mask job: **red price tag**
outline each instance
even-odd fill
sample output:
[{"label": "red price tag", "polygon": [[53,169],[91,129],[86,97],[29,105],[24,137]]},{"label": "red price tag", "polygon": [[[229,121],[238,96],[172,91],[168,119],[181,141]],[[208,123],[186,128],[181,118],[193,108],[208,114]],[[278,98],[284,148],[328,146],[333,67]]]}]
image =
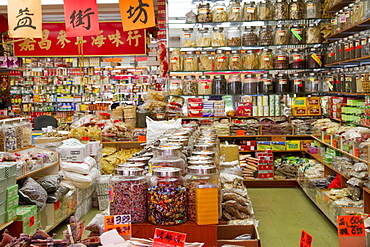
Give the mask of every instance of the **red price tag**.
[{"label": "red price tag", "polygon": [[116,215],[112,216],[105,216],[104,219],[104,223],[105,231],[109,231],[115,229],[116,229],[119,234],[119,235],[123,236],[127,236],[127,235],[131,236],[131,230],[132,232],[131,225],[131,215]]},{"label": "red price tag", "polygon": [[338,229],[338,236],[341,237],[366,236],[365,235],[364,219],[362,215],[348,215],[344,216],[339,216],[337,217]]},{"label": "red price tag", "polygon": [[236,135],[239,136],[244,136],[245,134],[245,130],[236,130]]},{"label": "red price tag", "polygon": [[60,200],[58,200],[58,201],[54,203],[54,210],[56,210],[60,208]]},{"label": "red price tag", "polygon": [[30,222],[29,226],[32,227],[35,223],[35,218],[33,215],[31,218],[30,216],[29,222]]},{"label": "red price tag", "polygon": [[359,157],[359,149],[355,148],[354,147],[353,153],[354,151],[354,156],[357,157]]},{"label": "red price tag", "polygon": [[311,247],[312,245],[312,239],[313,239],[312,235],[308,234],[306,231],[302,230],[301,235],[300,241],[300,245],[298,246],[303,247]]},{"label": "red price tag", "polygon": [[146,142],[146,136],[138,136],[138,141],[141,142]]},{"label": "red price tag", "polygon": [[184,233],[175,232],[157,228],[156,227],[153,242],[153,247],[163,247],[163,245],[168,246],[184,247],[185,245],[186,234]]}]

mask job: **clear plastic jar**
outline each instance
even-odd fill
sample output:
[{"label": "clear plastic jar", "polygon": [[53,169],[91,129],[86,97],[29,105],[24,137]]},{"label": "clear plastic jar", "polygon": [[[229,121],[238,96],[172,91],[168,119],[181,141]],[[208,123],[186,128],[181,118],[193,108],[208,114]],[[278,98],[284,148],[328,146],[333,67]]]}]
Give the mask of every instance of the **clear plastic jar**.
[{"label": "clear plastic jar", "polygon": [[227,12],[226,8],[225,3],[221,2],[216,2],[212,9],[212,21],[215,22],[226,22],[227,20]]},{"label": "clear plastic jar", "polygon": [[273,45],[274,37],[271,27],[267,26],[262,26],[259,33],[259,45]]},{"label": "clear plastic jar", "polygon": [[309,73],[309,74],[305,76],[305,91],[309,93],[317,93],[321,92],[321,85],[320,80],[318,74],[314,73]]},{"label": "clear plastic jar", "polygon": [[187,51],[184,56],[183,63],[183,71],[197,71],[198,69],[198,62],[197,57],[195,53],[196,52],[188,51]]},{"label": "clear plastic jar", "polygon": [[309,0],[305,2],[305,17],[306,19],[317,18],[321,18],[321,2],[317,0]]},{"label": "clear plastic jar", "polygon": [[215,55],[214,58],[214,69],[217,70],[227,70],[228,68],[228,61],[226,53],[224,50],[217,50]]},{"label": "clear plastic jar", "polygon": [[147,217],[147,193],[148,185],[146,177],[143,174],[143,169],[135,168],[115,168],[115,175],[111,178],[110,182],[110,186],[112,191],[113,196],[110,203],[110,215],[114,215],[131,214],[131,221],[134,223],[142,222],[146,221]]},{"label": "clear plastic jar", "polygon": [[185,161],[181,157],[181,147],[177,146],[163,145],[164,146],[154,147],[153,150],[153,157],[149,162],[150,167],[153,169],[157,167],[175,167],[181,169],[182,175],[185,175],[186,169],[186,165]]},{"label": "clear plastic jar", "polygon": [[311,23],[311,25],[310,23],[306,29],[306,43],[321,43],[321,38],[320,27],[318,25]]},{"label": "clear plastic jar", "polygon": [[305,92],[305,83],[302,76],[300,74],[296,73],[294,75],[289,78],[290,90],[291,93],[301,93]]},{"label": "clear plastic jar", "polygon": [[232,95],[238,95],[242,94],[242,83],[240,77],[237,75],[230,75],[227,82],[227,94]]},{"label": "clear plastic jar", "polygon": [[224,75],[215,75],[212,84],[212,94],[216,94],[225,95],[227,93],[226,86],[226,80]]},{"label": "clear plastic jar", "polygon": [[272,50],[266,48],[262,50],[259,55],[259,69],[273,69],[273,57]]},{"label": "clear plastic jar", "polygon": [[243,9],[243,15],[242,20],[245,21],[250,21],[257,20],[257,9],[256,5],[254,1],[250,1],[252,2],[244,2]]},{"label": "clear plastic jar", "polygon": [[150,117],[150,112],[148,108],[145,108],[141,106],[139,106],[137,111],[136,114],[137,121],[136,124],[137,128],[146,128],[146,117]]},{"label": "clear plastic jar", "polygon": [[305,29],[303,25],[292,25],[290,29],[289,42],[289,44],[304,44],[306,41],[305,33]]},{"label": "clear plastic jar", "polygon": [[184,77],[183,84],[183,95],[197,95],[198,91],[198,83],[195,76],[191,75],[188,75]]},{"label": "clear plastic jar", "polygon": [[208,95],[212,94],[212,81],[208,75],[202,75],[204,76],[200,76],[198,80],[198,95]]},{"label": "clear plastic jar", "polygon": [[6,123],[2,126],[3,136],[4,134],[5,146],[4,151],[7,152],[13,151],[17,150],[17,139],[16,130],[14,125],[10,123]]},{"label": "clear plastic jar", "polygon": [[[218,174],[217,176],[217,171],[215,166],[198,165],[189,166],[189,173],[185,177],[186,196],[187,198],[186,202],[187,210],[187,215],[189,220],[196,220],[196,188],[219,188],[220,184]],[[217,199],[219,202],[219,194],[218,191],[216,195],[211,195],[210,200]],[[217,196],[214,199],[213,196]]]},{"label": "clear plastic jar", "polygon": [[182,76],[171,76],[169,80],[169,94],[172,95],[182,95],[183,93],[182,86],[183,88],[183,81],[181,77]]},{"label": "clear plastic jar", "polygon": [[182,69],[182,65],[181,58],[180,49],[175,49],[171,51],[170,58],[169,70],[172,71],[181,71]]},{"label": "clear plastic jar", "polygon": [[348,38],[344,38],[343,41],[343,60],[347,60],[350,59],[350,46]]},{"label": "clear plastic jar", "polygon": [[211,46],[226,46],[226,40],[225,35],[224,28],[220,27],[214,27],[211,36]]},{"label": "clear plastic jar", "polygon": [[241,36],[239,27],[229,27],[227,31],[227,46],[241,46]]},{"label": "clear plastic jar", "polygon": [[229,70],[242,70],[242,57],[238,50],[232,50],[230,54],[229,55],[228,61],[229,65]]},{"label": "clear plastic jar", "polygon": [[274,54],[273,62],[274,66],[273,65],[274,69],[287,69],[289,66],[289,59],[287,51],[285,49],[281,48],[282,49],[277,49]]},{"label": "clear plastic jar", "polygon": [[306,58],[306,67],[309,68],[319,68],[323,66],[323,57],[320,50],[315,48],[311,48],[309,52],[307,53]]},{"label": "clear plastic jar", "polygon": [[289,7],[288,3],[284,0],[277,0],[275,4],[274,5],[273,12],[273,16],[274,20],[284,20],[289,19]]},{"label": "clear plastic jar", "polygon": [[282,73],[280,73],[276,75],[275,79],[275,83],[276,93],[282,93],[280,94],[289,93],[289,78],[286,74]]},{"label": "clear plastic jar", "polygon": [[181,47],[195,47],[196,45],[196,41],[194,32],[193,28],[183,28],[182,31],[180,38]]},{"label": "clear plastic jar", "polygon": [[206,22],[212,22],[212,16],[211,12],[210,5],[209,3],[199,3],[198,8],[197,21],[201,23]]},{"label": "clear plastic jar", "polygon": [[274,87],[273,78],[271,74],[265,73],[267,74],[263,74],[260,78],[261,83],[260,84],[261,89],[260,92],[262,94],[270,94],[274,93]]},{"label": "clear plastic jar", "polygon": [[290,54],[289,57],[289,68],[292,68],[296,69],[305,68],[305,58],[304,51],[299,49],[293,49]]},{"label": "clear plastic jar", "polygon": [[243,30],[242,41],[242,45],[245,46],[257,46],[258,42],[258,36],[255,27],[251,26],[252,27],[245,27],[244,32]]},{"label": "clear plastic jar", "polygon": [[196,23],[197,21],[197,16],[193,11],[192,9],[191,11],[186,14],[185,17],[185,23]]},{"label": "clear plastic jar", "polygon": [[196,33],[196,46],[199,47],[207,47],[211,46],[211,33],[210,33],[208,28],[198,28],[197,32]]},{"label": "clear plastic jar", "polygon": [[354,36],[350,36],[348,37],[349,41],[349,59],[354,59],[355,57],[355,41]]},{"label": "clear plastic jar", "polygon": [[201,51],[201,52],[198,57],[199,59],[199,70],[204,71],[209,71],[213,70],[213,56],[210,51]]},{"label": "clear plastic jar", "polygon": [[21,122],[22,126],[23,136],[23,147],[27,147],[32,145],[32,124],[27,120],[22,120]]},{"label": "clear plastic jar", "polygon": [[338,17],[338,13],[336,13],[336,14],[332,16],[331,21],[331,32],[330,34],[332,35],[336,33],[338,28],[338,21],[337,23]]},{"label": "clear plastic jar", "polygon": [[289,19],[303,19],[304,17],[304,13],[305,13],[304,9],[304,5],[302,1],[300,0],[292,0],[289,5]]},{"label": "clear plastic jar", "polygon": [[337,23],[338,23],[337,26],[337,32],[341,32],[340,31],[345,29],[346,27],[346,15],[344,11],[345,10],[340,10],[338,15],[337,18],[338,16]]},{"label": "clear plastic jar", "polygon": [[271,20],[273,19],[272,12],[272,5],[270,1],[266,0],[261,0],[263,1],[259,2],[257,11],[258,19],[259,20]]},{"label": "clear plastic jar", "polygon": [[260,94],[260,82],[256,76],[256,74],[247,74],[244,76],[243,83],[243,94]]},{"label": "clear plastic jar", "polygon": [[150,178],[148,192],[148,222],[158,225],[174,225],[183,223],[187,221],[186,210],[186,189],[184,185],[184,181],[181,175],[181,169],[170,167],[153,168],[153,176]]},{"label": "clear plastic jar", "polygon": [[251,49],[245,51],[242,56],[243,62],[243,69],[258,69],[259,67],[259,57],[256,51],[257,50]]},{"label": "clear plastic jar", "polygon": [[228,21],[241,21],[242,17],[242,8],[239,1],[234,0],[234,1],[231,2],[227,8],[227,13]]},{"label": "clear plastic jar", "polygon": [[347,28],[351,26],[352,25],[351,20],[351,10],[350,5],[352,8],[351,4],[348,6],[343,8],[344,11],[343,11],[345,15],[345,23],[344,28]]},{"label": "clear plastic jar", "polygon": [[274,44],[279,45],[284,45],[288,44],[288,38],[289,30],[287,26],[285,25],[277,25],[275,29],[274,36]]}]

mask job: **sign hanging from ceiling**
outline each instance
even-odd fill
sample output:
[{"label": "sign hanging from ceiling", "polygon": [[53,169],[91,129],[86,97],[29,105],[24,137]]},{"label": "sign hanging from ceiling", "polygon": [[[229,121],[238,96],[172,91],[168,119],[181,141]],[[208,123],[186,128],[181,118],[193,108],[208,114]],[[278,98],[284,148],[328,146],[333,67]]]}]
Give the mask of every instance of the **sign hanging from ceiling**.
[{"label": "sign hanging from ceiling", "polygon": [[146,36],[145,29],[126,31],[122,31],[122,22],[99,22],[100,30],[99,35],[87,37],[68,37],[65,28],[65,23],[43,23],[43,35],[41,39],[28,39],[19,41],[14,44],[14,52],[15,56],[28,57],[34,57],[38,56],[43,57],[50,57],[54,56],[63,57],[70,57],[83,55],[88,56],[103,56],[134,55],[146,55]]},{"label": "sign hanging from ceiling", "polygon": [[81,1],[71,0],[64,0],[65,29],[68,37],[89,36],[99,35],[99,26],[98,9],[97,5],[96,0],[85,0]]},{"label": "sign hanging from ceiling", "polygon": [[42,13],[41,0],[12,0],[14,1],[8,1],[7,13],[8,13],[9,36],[12,38],[42,38]]},{"label": "sign hanging from ceiling", "polygon": [[139,29],[148,28],[155,26],[155,18],[153,0],[119,0],[120,12],[121,14],[122,24],[125,31],[135,30]]}]

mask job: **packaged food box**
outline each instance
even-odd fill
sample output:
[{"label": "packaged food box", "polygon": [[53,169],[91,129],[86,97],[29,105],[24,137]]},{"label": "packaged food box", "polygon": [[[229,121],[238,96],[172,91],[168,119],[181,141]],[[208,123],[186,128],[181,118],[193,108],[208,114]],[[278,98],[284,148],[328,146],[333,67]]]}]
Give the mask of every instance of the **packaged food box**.
[{"label": "packaged food box", "polygon": [[320,104],[320,97],[308,97],[307,100],[307,106],[318,106],[319,108]]},{"label": "packaged food box", "polygon": [[267,150],[271,149],[271,142],[269,141],[258,141],[256,142],[257,146],[257,150]]},{"label": "packaged food box", "polygon": [[306,116],[308,112],[307,107],[293,107],[292,110],[292,114],[295,116]]},{"label": "packaged food box", "polygon": [[293,102],[292,103],[293,107],[306,107],[307,105],[307,97],[296,97],[292,99]]},{"label": "packaged food box", "polygon": [[286,150],[291,151],[301,150],[301,141],[287,141],[286,144]]},{"label": "packaged food box", "polygon": [[286,150],[286,142],[284,141],[272,141],[271,144],[271,149],[274,151],[282,151]]}]

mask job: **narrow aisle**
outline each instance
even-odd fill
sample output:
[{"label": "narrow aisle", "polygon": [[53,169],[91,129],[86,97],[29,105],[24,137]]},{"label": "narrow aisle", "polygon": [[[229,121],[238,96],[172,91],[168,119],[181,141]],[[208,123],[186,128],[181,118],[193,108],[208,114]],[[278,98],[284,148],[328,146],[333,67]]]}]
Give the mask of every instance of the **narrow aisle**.
[{"label": "narrow aisle", "polygon": [[247,188],[253,205],[255,215],[257,220],[260,220],[258,229],[263,247],[295,247],[299,246],[299,242],[301,230],[303,229],[313,236],[313,247],[338,247],[337,229],[315,205],[311,201],[300,188]]}]

